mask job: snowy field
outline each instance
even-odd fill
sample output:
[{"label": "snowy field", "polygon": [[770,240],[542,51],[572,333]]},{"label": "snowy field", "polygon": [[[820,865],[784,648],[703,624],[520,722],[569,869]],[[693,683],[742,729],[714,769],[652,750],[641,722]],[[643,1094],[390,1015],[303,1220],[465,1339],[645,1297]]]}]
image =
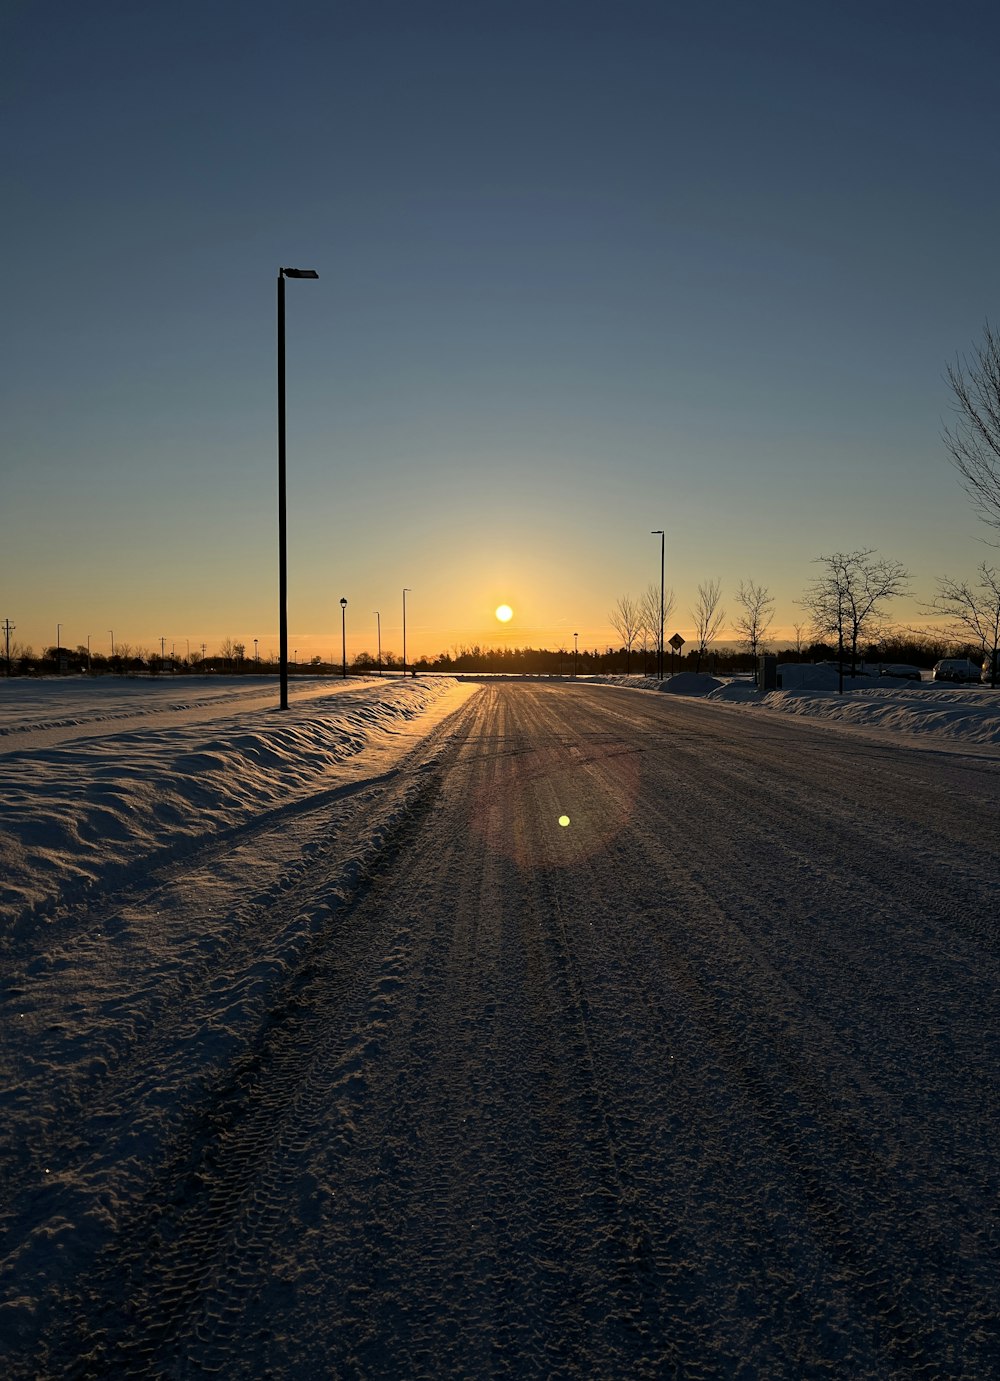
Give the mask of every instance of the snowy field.
[{"label": "snowy field", "polygon": [[449,1377],[987,1377],[1000,1351],[1000,1083],[1000,691],[867,683],[844,696],[803,688],[757,696],[746,684],[682,675],[663,685],[639,678],[515,685],[440,678],[293,682],[291,710],[278,713],[274,679],[0,682],[0,1109],[0,1372],[6,1376]]}]

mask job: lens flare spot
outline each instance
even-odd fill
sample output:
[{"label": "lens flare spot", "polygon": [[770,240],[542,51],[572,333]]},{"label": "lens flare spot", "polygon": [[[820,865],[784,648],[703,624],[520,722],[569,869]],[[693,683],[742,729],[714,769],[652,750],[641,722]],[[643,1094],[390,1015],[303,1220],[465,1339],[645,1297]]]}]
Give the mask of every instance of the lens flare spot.
[{"label": "lens flare spot", "polygon": [[509,622],[513,616],[513,610],[508,604],[502,604],[495,609],[495,615],[498,620],[503,623]]},{"label": "lens flare spot", "polygon": [[558,822],[561,827],[568,827],[570,824],[570,818],[566,815],[560,815]]}]

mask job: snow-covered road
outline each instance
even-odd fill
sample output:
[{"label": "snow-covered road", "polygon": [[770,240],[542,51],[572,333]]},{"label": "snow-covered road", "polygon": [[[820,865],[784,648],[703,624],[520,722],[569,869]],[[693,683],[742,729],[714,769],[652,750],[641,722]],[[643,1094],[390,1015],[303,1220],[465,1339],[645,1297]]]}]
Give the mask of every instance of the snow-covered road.
[{"label": "snow-covered road", "polygon": [[444,1377],[988,1377],[998,1356],[1000,1039],[1000,757],[926,752],[805,721],[601,685],[485,684],[387,768],[319,784],[143,875],[134,870],[53,919],[44,942],[21,928],[9,946],[4,1041],[0,1350],[9,1376]]}]

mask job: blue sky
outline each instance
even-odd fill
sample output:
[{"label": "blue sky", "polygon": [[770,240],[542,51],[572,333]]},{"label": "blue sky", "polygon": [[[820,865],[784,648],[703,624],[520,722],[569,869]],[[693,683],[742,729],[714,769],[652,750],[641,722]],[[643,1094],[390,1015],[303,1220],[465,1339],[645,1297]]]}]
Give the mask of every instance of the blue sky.
[{"label": "blue sky", "polygon": [[[2,23],[6,213],[0,225],[7,276],[0,424],[4,462],[0,611],[35,648],[62,640],[217,643],[227,635],[276,648],[275,280],[279,264],[317,268],[320,280],[287,285],[290,643],[325,655],[339,646],[339,596],[348,597],[349,652],[374,645],[374,609],[382,610],[383,646],[399,648],[400,589],[410,585],[408,644],[419,653],[477,641],[604,646],[614,599],[658,579],[661,525],[682,633],[700,581],[722,579],[727,609],[741,576],[769,585],[785,628],[822,552],[872,546],[908,565],[923,602],[940,574],[972,574],[986,537],[948,466],[939,434],[950,404],[943,370],[997,312],[999,12],[986,3],[501,3],[187,4],[8,3]],[[503,633],[491,613],[504,600],[516,616]]]}]

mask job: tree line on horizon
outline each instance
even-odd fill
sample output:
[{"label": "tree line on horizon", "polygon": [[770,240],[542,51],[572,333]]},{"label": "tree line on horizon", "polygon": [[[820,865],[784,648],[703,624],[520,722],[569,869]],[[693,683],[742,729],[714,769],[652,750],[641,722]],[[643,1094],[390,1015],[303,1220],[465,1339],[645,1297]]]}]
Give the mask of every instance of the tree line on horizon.
[{"label": "tree line on horizon", "polygon": [[[1000,570],[983,560],[971,578],[941,577],[935,597],[924,610],[943,619],[940,625],[922,630],[893,628],[884,621],[888,603],[908,592],[909,575],[901,563],[867,548],[819,556],[814,563],[820,570],[798,602],[807,616],[795,628],[795,644],[778,655],[803,660],[803,639],[809,637],[805,658],[826,660],[831,653],[854,670],[860,657],[928,665],[948,654],[988,660],[994,686],[1000,645]],[[945,370],[952,396],[953,424],[942,433],[948,456],[976,512],[1000,545],[1000,334],[986,321],[981,342]],[[575,673],[631,673],[633,657],[642,656],[642,668],[648,673],[650,656],[666,645],[665,630],[675,606],[674,593],[650,584],[639,597],[620,596],[607,618],[621,640],[621,647],[589,650],[462,647],[411,663],[415,670],[457,671],[514,670],[536,674],[566,674],[571,662]],[[0,652],[0,666],[6,675],[36,675],[54,671],[138,673],[278,670],[274,657],[247,659],[245,645],[226,639],[215,657],[189,651],[183,659],[157,657],[146,649],[120,643],[110,657],[79,646],[73,650],[51,647],[37,657],[31,648],[11,642],[15,626],[7,618],[0,627],[5,639]],[[735,590],[734,649],[717,643],[725,618],[719,579],[699,583],[691,618],[695,632],[694,645],[674,659],[701,670],[710,655],[717,669],[742,669],[768,649],[775,600],[766,586],[748,577]],[[399,666],[392,651],[383,654],[380,663],[365,651],[352,660],[353,671],[396,670]],[[294,671],[336,671],[337,665],[315,657],[290,669]]]},{"label": "tree line on horizon", "polygon": [[[923,630],[894,627],[885,621],[889,602],[909,592],[908,574],[899,561],[879,556],[872,548],[817,557],[818,572],[799,601],[804,620],[794,626],[795,638],[779,652],[770,635],[775,601],[767,586],[749,577],[738,582],[732,642],[719,640],[726,616],[719,579],[699,583],[691,618],[696,634],[690,645],[667,648],[666,623],[675,609],[674,593],[650,585],[639,599],[623,594],[608,613],[608,621],[621,640],[619,645],[592,649],[463,646],[409,662],[407,670],[445,672],[506,671],[539,675],[656,673],[659,639],[664,638],[664,668],[737,672],[755,668],[760,654],[773,650],[787,660],[835,660],[854,674],[860,660],[903,661],[925,668],[946,655],[965,656],[992,667],[991,684],[995,684],[1000,635],[1000,571],[983,560],[972,579],[941,578],[933,603],[922,607],[944,621]],[[178,658],[120,641],[110,657],[81,645],[73,649],[51,646],[37,657],[30,647],[11,646],[9,622],[2,666],[7,676],[57,674],[273,673],[279,669],[274,653],[248,656],[245,644],[226,637],[211,657],[204,646]],[[403,670],[393,651],[383,651],[381,661],[367,649],[351,658],[353,673]],[[290,665],[290,673],[332,674],[343,670],[342,663],[317,656]]]},{"label": "tree line on horizon", "polygon": [[[407,672],[447,674],[482,673],[562,677],[604,675],[656,676],[657,669],[656,647],[648,644],[644,647],[567,648],[501,647],[461,644],[435,655],[408,660]],[[57,674],[138,676],[185,675],[277,675],[279,668],[276,656],[247,657],[242,644],[232,644],[225,653],[167,658],[143,648],[127,648],[113,657],[89,651],[84,646],[56,649],[53,645],[37,657],[28,647],[11,654],[10,676],[36,676]],[[754,670],[757,656],[765,647],[784,662],[827,662],[839,656],[838,643],[809,637],[803,625],[789,641],[761,644],[753,655],[744,647],[718,643],[706,650],[696,644],[679,652],[666,648],[664,674],[687,671],[739,674]],[[874,662],[903,662],[926,668],[947,655],[978,657],[981,649],[970,642],[958,644],[934,630],[887,629],[876,639],[858,644],[858,658]],[[401,675],[402,662],[392,651],[384,651],[380,667],[376,655],[362,650],[349,661],[349,675]],[[290,665],[290,675],[341,676],[343,663],[316,657]]]}]

